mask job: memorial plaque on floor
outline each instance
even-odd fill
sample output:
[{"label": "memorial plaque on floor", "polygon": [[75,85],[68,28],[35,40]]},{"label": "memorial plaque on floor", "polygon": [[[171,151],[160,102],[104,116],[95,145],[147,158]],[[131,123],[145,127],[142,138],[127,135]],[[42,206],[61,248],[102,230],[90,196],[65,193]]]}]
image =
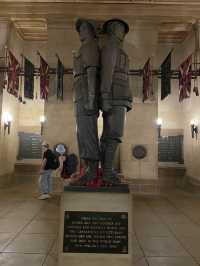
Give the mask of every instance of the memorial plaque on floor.
[{"label": "memorial plaque on floor", "polygon": [[63,252],[82,253],[100,253],[123,254],[128,254],[128,213],[124,212],[93,212],[71,211],[65,211],[64,222]]}]

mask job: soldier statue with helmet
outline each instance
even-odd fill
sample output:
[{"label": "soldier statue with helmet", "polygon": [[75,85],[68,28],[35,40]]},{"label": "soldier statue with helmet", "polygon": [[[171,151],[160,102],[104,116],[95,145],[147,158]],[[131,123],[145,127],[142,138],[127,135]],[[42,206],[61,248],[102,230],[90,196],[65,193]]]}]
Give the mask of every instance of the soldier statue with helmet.
[{"label": "soldier statue with helmet", "polygon": [[79,150],[80,158],[86,162],[88,167],[86,172],[82,179],[88,180],[95,179],[96,175],[96,171],[100,157],[99,146],[97,123],[98,116],[99,112],[98,106],[99,84],[100,53],[96,37],[96,29],[94,21],[82,19],[78,19],[76,22],[76,29],[79,34],[81,46],[78,52],[74,57],[74,96],[75,112],[77,128],[77,135]]},{"label": "soldier statue with helmet", "polygon": [[[128,24],[124,21],[120,19],[112,19],[105,22],[103,26],[103,31],[107,36],[107,44],[102,48],[100,56],[99,48],[96,37],[96,29],[93,21],[80,19],[76,23],[76,28],[80,36],[81,46],[78,53],[74,58],[74,90],[75,94],[74,98],[77,127],[77,133],[79,148],[80,158],[88,163],[88,168],[85,175],[81,177],[85,180],[91,180],[96,178],[96,170],[100,160],[103,173],[102,181],[113,183],[119,182],[117,178],[114,174],[112,170],[113,163],[117,147],[122,140],[123,135],[126,112],[132,109],[132,95],[130,90],[128,73],[129,69],[129,60],[127,55],[123,49],[123,43],[125,36],[129,30]],[[103,114],[103,131],[99,144],[97,122],[100,109]]]},{"label": "soldier statue with helmet", "polygon": [[101,160],[103,171],[103,180],[113,182],[117,182],[117,179],[112,170],[112,167],[116,151],[119,144],[122,140],[123,135],[126,112],[132,109],[132,94],[129,85],[129,78],[128,74],[129,68],[129,61],[128,56],[123,49],[123,43],[125,36],[129,30],[128,24],[122,20],[118,19],[112,19],[105,22],[103,26],[103,31],[107,34],[108,40],[101,52],[101,83],[100,87],[101,101],[101,105],[100,107],[103,113],[103,132],[100,140]]}]

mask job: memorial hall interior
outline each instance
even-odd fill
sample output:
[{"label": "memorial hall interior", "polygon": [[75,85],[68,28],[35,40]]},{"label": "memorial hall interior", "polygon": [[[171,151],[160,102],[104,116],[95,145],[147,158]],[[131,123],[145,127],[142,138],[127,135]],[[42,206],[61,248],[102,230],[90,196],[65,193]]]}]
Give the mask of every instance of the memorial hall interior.
[{"label": "memorial hall interior", "polygon": [[[62,0],[58,1],[48,0],[0,0],[0,70],[6,66],[5,54],[9,49],[21,64],[23,54],[39,69],[39,52],[51,68],[56,68],[58,54],[66,69],[73,69],[73,53],[80,48],[80,40],[74,25],[77,17],[95,20],[99,28],[107,19],[118,18],[125,20],[129,25],[129,32],[125,39],[124,48],[129,57],[131,70],[140,70],[140,75],[130,75],[130,84],[133,95],[133,109],[127,113],[124,136],[116,157],[115,166],[122,173],[129,184],[134,202],[134,266],[191,266],[200,265],[200,169],[199,165],[200,151],[200,137],[197,132],[200,124],[200,98],[193,92],[194,78],[192,80],[190,97],[179,103],[179,81],[177,73],[171,80],[171,94],[161,101],[161,82],[160,73],[152,76],[153,96],[143,103],[143,85],[142,70],[149,57],[151,62],[151,69],[159,72],[161,65],[167,56],[172,50],[172,70],[176,72],[183,61],[195,51],[199,60],[200,22],[200,0]],[[38,144],[37,140],[48,142],[51,148],[58,143],[64,143],[72,153],[78,154],[73,101],[73,75],[69,73],[64,75],[64,100],[58,100],[56,90],[56,74],[50,74],[48,100],[40,99],[40,76],[34,76],[34,99],[23,98],[21,102],[6,90],[5,75],[0,71],[0,115],[1,119],[0,138],[0,265],[5,266],[57,266],[57,233],[59,226],[59,202],[62,189],[61,179],[54,177],[54,198],[41,202],[37,198],[37,183],[41,160],[31,147]],[[140,161],[133,156],[133,148],[137,145],[144,146],[148,155]],[[10,134],[5,126],[5,114],[11,115]],[[197,129],[192,138],[191,127],[192,120],[197,124]],[[30,152],[25,151],[19,145],[28,145]],[[20,87],[23,93],[23,75],[20,79]],[[200,78],[195,79],[196,87],[200,86]],[[178,149],[182,150],[178,158],[174,155]],[[101,117],[99,123],[99,131],[103,130]],[[104,36],[100,34],[99,38],[102,43]],[[159,117],[162,121],[160,126],[157,122]],[[196,62],[199,68],[200,62]]]}]

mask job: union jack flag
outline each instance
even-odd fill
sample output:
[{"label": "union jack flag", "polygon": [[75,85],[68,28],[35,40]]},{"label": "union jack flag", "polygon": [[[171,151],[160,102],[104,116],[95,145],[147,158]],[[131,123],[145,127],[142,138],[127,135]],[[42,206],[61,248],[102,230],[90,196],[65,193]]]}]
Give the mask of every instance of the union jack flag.
[{"label": "union jack flag", "polygon": [[40,98],[46,100],[47,100],[48,96],[49,86],[49,66],[46,61],[45,61],[41,55],[40,56]]},{"label": "union jack flag", "polygon": [[8,84],[7,89],[8,93],[9,93],[15,96],[16,97],[18,97],[19,87],[19,79],[20,69],[20,65],[16,58],[15,57],[12,53],[13,52],[9,51],[8,56]]},{"label": "union jack flag", "polygon": [[145,64],[143,68],[143,102],[153,96],[152,83],[152,74],[150,66],[150,57]]},{"label": "union jack flag", "polygon": [[192,55],[191,55],[180,65],[179,70],[179,102],[181,102],[185,99],[190,97],[191,89],[192,70]]}]

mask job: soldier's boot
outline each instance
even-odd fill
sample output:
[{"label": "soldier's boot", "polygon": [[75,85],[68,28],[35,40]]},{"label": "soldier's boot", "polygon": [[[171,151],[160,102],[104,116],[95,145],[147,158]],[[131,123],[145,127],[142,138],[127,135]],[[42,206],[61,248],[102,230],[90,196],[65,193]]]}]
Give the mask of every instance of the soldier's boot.
[{"label": "soldier's boot", "polygon": [[103,175],[102,179],[107,182],[116,183],[120,183],[120,181],[114,173],[112,167],[115,156],[116,151],[119,143],[117,140],[110,140],[106,145],[104,160],[103,169]]},{"label": "soldier's boot", "polygon": [[97,167],[98,165],[98,161],[92,160],[88,160],[88,165],[85,175],[81,176],[80,179],[81,182],[94,180],[96,177]]}]

